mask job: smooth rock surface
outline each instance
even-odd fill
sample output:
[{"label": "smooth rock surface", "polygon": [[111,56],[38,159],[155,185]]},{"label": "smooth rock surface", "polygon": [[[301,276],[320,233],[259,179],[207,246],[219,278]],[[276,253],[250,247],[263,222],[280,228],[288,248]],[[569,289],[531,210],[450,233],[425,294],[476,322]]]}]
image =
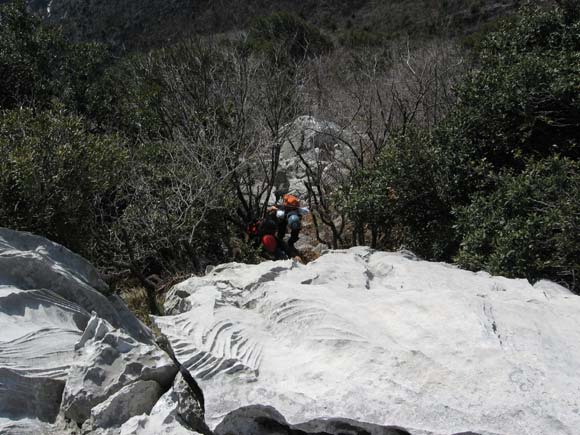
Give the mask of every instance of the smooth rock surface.
[{"label": "smooth rock surface", "polygon": [[0,288],[19,289],[19,293],[38,290],[48,290],[74,307],[81,307],[84,312],[94,312],[117,328],[123,328],[132,336],[144,342],[154,342],[151,332],[128,311],[126,307],[122,308],[116,296],[106,297],[108,290],[107,286],[99,277],[97,270],[85,259],[62,246],[45,238],[28,233],[16,231],[0,227]]},{"label": "smooth rock surface", "polygon": [[[103,308],[104,314],[114,316],[105,297],[91,286],[102,289],[104,284],[98,278],[95,270],[84,260],[61,246],[30,234],[0,228],[0,331],[0,432],[15,433],[24,433],[29,426],[34,431],[41,422],[52,423],[56,419],[67,372],[72,361],[75,344],[79,339],[90,317],[89,313],[78,302],[83,303],[92,308]],[[65,298],[76,293],[75,297]]]},{"label": "smooth rock surface", "polygon": [[205,277],[188,279],[168,294],[167,304],[175,315],[154,319],[170,341],[177,357],[199,381],[206,397],[206,422],[214,428],[226,414],[248,405],[268,405],[275,408],[293,425],[320,418],[346,418],[381,426],[393,425],[406,428],[410,433],[446,435],[471,432],[485,435],[576,434],[580,423],[580,298],[551,282],[532,286],[528,282],[464,271],[446,264],[419,261],[407,253],[374,252],[364,247],[343,251],[334,251],[305,266],[290,261],[263,263],[257,266],[233,264],[219,266]]}]

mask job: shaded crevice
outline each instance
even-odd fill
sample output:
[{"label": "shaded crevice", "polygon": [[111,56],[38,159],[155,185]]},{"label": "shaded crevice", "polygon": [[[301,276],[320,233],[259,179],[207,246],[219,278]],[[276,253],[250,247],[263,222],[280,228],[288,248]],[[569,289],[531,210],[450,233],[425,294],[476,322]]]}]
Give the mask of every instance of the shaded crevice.
[{"label": "shaded crevice", "polygon": [[486,329],[495,335],[501,347],[503,348],[504,342],[501,334],[498,329],[494,314],[492,305],[488,302],[484,300],[482,309],[486,323],[487,324]]},{"label": "shaded crevice", "polygon": [[[203,392],[201,388],[197,382],[187,369],[177,359],[169,341],[164,335],[158,337],[157,342],[158,346],[169,356],[176,366],[186,382],[190,388],[194,396],[200,404],[203,415],[205,415],[205,400]],[[166,391],[169,390],[170,386]]]}]

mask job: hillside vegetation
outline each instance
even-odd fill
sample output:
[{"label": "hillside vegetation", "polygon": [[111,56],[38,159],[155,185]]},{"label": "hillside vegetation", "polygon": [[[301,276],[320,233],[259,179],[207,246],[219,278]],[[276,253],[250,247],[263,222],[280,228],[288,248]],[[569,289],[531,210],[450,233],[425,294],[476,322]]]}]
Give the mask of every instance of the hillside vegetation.
[{"label": "hillside vegetation", "polygon": [[250,0],[246,1],[228,0],[211,1],[207,0],[162,0],[118,1],[52,0],[50,4],[50,14],[47,13],[48,2],[30,1],[31,8],[47,18],[49,22],[63,26],[66,35],[77,41],[99,41],[126,48],[142,48],[159,47],[196,34],[214,34],[240,31],[249,27],[255,18],[278,12],[290,13],[298,16],[337,39],[343,41],[377,38],[390,39],[406,34],[415,38],[464,34],[476,30],[484,23],[513,11],[519,4],[519,0],[448,0],[444,1],[422,0],[298,0]]},{"label": "hillside vegetation", "polygon": [[[122,55],[97,42],[71,42],[62,31],[30,15],[22,2],[11,2],[0,7],[0,225],[48,236],[87,257],[109,274],[130,271],[153,293],[156,289],[151,277],[204,271],[206,265],[232,260],[257,261],[260,255],[245,239],[245,226],[263,212],[278,181],[281,146],[287,138],[285,125],[304,113],[333,122],[349,133],[337,138],[355,156],[329,178],[325,168],[309,167],[306,202],[312,207],[317,239],[335,248],[363,245],[389,250],[405,247],[426,259],[456,262],[467,268],[535,280],[548,277],[577,291],[580,268],[580,176],[578,171],[580,114],[580,6],[577,0],[568,0],[553,8],[527,7],[464,41],[439,36],[428,39],[358,37],[342,44],[331,34],[313,25],[312,15],[323,21],[324,7],[304,18],[283,11],[252,20],[243,35],[230,39],[189,37],[165,47]],[[356,19],[377,2],[360,2],[351,25],[356,29]],[[245,25],[243,13],[238,24],[227,24],[223,30]]]}]

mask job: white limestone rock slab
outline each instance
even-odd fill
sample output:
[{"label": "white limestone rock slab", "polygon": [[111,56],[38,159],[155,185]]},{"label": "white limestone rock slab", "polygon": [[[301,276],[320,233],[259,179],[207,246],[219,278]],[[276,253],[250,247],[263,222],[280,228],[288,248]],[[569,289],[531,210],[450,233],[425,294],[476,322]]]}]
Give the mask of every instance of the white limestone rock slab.
[{"label": "white limestone rock slab", "polygon": [[[4,283],[10,276],[13,280],[12,284],[22,288],[35,287],[37,283],[46,284],[51,282],[51,287],[57,288],[64,287],[72,287],[74,281],[79,285],[85,284],[98,291],[106,291],[106,284],[100,279],[96,270],[87,260],[64,247],[45,238],[30,233],[12,230],[0,227],[0,252],[2,261],[13,262],[20,260],[19,267],[12,270],[3,270],[3,279]],[[30,265],[40,267],[30,267]],[[26,269],[26,273],[21,269]]]},{"label": "white limestone rock slab", "polygon": [[90,317],[89,313],[75,304],[71,303],[49,290],[33,290],[25,291],[9,286],[0,286],[0,352],[0,367],[16,371],[25,376],[36,377],[47,376],[53,379],[64,380],[73,352],[74,345],[79,339]]},{"label": "white limestone rock slab", "polygon": [[[202,299],[204,294],[211,294],[213,288],[218,289],[219,298],[216,303],[223,305],[228,305],[236,302],[241,294],[245,294],[248,289],[258,286],[263,282],[270,281],[279,275],[295,267],[296,263],[289,261],[269,262],[260,263],[249,270],[244,264],[234,263],[227,263],[216,266],[203,277],[194,276],[172,287],[166,296],[164,308],[167,314],[173,314],[188,311],[192,308],[192,302],[197,305],[204,303],[195,298],[188,298],[193,294],[198,294]],[[164,321],[160,317],[158,321]]]},{"label": "white limestone rock slab", "polygon": [[125,387],[138,381],[156,381],[161,387],[169,388],[178,370],[168,356],[157,347],[139,342],[121,330],[114,329],[106,320],[93,316],[90,320],[80,340],[76,345],[74,359],[68,375],[61,405],[64,416],[82,424],[89,418],[93,408]]},{"label": "white limestone rock slab", "polygon": [[305,266],[288,262],[268,262],[257,265],[227,265],[202,278],[195,278],[180,284],[169,302],[177,314],[153,320],[169,339],[177,357],[197,378],[206,396],[206,422],[214,428],[226,414],[246,405],[273,405],[292,425],[319,418],[346,418],[383,426],[394,425],[407,428],[412,434],[448,434],[472,431],[483,435],[576,434],[580,423],[580,298],[546,283],[533,286],[525,280],[516,280],[465,271],[446,264],[419,261],[409,254],[374,252],[363,247],[344,251],[334,251]]},{"label": "white limestone rock slab", "polygon": [[[73,357],[74,344],[78,341],[90,316],[84,308],[73,301],[68,300],[60,294],[63,288],[69,290],[74,287],[86,289],[89,284],[100,285],[96,276],[82,259],[45,239],[30,235],[0,228],[0,332],[0,423],[0,432],[23,433],[30,427],[33,431],[38,424],[54,422],[58,414],[61,395],[64,387],[64,380]],[[95,290],[90,291],[96,295],[95,300],[106,299]],[[69,272],[66,267],[77,267],[77,272]],[[37,270],[34,264],[40,265]]]}]

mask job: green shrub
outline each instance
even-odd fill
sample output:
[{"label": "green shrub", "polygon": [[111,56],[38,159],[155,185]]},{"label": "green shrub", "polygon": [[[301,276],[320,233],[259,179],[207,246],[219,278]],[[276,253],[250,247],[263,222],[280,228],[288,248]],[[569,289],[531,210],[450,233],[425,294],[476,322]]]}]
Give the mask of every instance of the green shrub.
[{"label": "green shrub", "polygon": [[248,39],[249,44],[253,49],[271,54],[280,50],[288,54],[291,58],[298,59],[313,55],[318,55],[330,50],[333,42],[315,27],[311,25],[296,15],[284,12],[279,12],[266,17],[256,19],[249,30]]},{"label": "green shrub", "polygon": [[148,73],[142,66],[150,55],[136,53],[124,57],[104,70],[100,76],[88,85],[85,92],[86,102],[85,115],[101,131],[120,131],[129,138],[140,140],[147,138],[157,138],[161,129],[161,119],[158,113],[160,99],[163,94],[161,79]]},{"label": "green shrub", "polygon": [[478,148],[479,157],[486,158],[495,168],[522,165],[528,157],[545,157],[555,152],[574,158],[580,157],[580,150],[578,142],[580,123],[580,19],[570,22],[562,9],[547,11],[533,9],[516,20],[506,22],[485,40],[480,56],[481,67],[465,83],[460,92],[460,102],[456,120],[465,130],[465,134]]},{"label": "green shrub", "polygon": [[0,6],[0,109],[10,109],[23,106],[34,107],[42,109],[52,107],[56,102],[64,104],[71,110],[85,112],[88,102],[85,94],[88,86],[99,77],[105,65],[112,61],[110,55],[104,46],[92,43],[74,44],[67,42],[58,28],[46,26],[37,18],[30,15],[23,1],[15,1]]},{"label": "green shrub", "polygon": [[108,226],[119,213],[114,198],[119,185],[123,181],[127,155],[118,136],[95,135],[88,132],[81,118],[63,113],[51,111],[36,113],[29,109],[17,110],[0,113],[0,221],[4,226],[43,235],[89,257],[93,257],[107,230]]},{"label": "green shrub", "polygon": [[532,280],[547,278],[565,283],[575,290],[580,290],[576,281],[580,271],[580,164],[563,157],[555,156],[532,164],[521,174],[506,173],[499,177],[497,190],[490,194],[480,193],[475,195],[472,202],[458,211],[457,229],[463,241],[456,261],[461,265],[474,270],[484,269],[492,273],[505,275],[509,277],[526,277]]},{"label": "green shrub", "polygon": [[458,103],[446,120],[438,125],[433,133],[434,145],[437,150],[439,178],[445,180],[449,188],[445,194],[446,200],[454,206],[467,205],[472,195],[480,191],[491,192],[495,187],[495,175],[504,170],[523,171],[529,159],[542,159],[558,153],[577,161],[580,151],[580,59],[580,20],[576,14],[561,8],[550,10],[531,8],[510,19],[498,22],[496,31],[488,34],[477,51],[479,67],[468,75],[458,89]]},{"label": "green shrub", "polygon": [[503,25],[507,25],[514,22],[514,16],[502,16],[482,24],[475,31],[464,36],[461,40],[462,45],[468,50],[473,57],[473,61],[477,62],[479,53],[483,48],[484,43],[491,33],[499,31]]},{"label": "green shrub", "polygon": [[439,180],[436,179],[436,157],[430,145],[430,137],[425,132],[411,131],[405,134],[394,136],[379,157],[374,166],[357,174],[351,187],[346,191],[347,209],[352,220],[358,225],[366,226],[371,232],[375,232],[376,248],[396,249],[403,246],[426,258],[433,259],[448,258],[453,251],[454,238],[452,234],[449,205],[441,200]]},{"label": "green shrub", "polygon": [[42,27],[39,19],[30,17],[23,1],[0,5],[0,108],[12,108],[23,102],[30,103],[33,98],[43,100],[49,98],[52,93],[52,85],[45,77],[51,70],[56,69],[54,59],[51,55],[55,50],[60,50],[61,43],[53,32]]}]

